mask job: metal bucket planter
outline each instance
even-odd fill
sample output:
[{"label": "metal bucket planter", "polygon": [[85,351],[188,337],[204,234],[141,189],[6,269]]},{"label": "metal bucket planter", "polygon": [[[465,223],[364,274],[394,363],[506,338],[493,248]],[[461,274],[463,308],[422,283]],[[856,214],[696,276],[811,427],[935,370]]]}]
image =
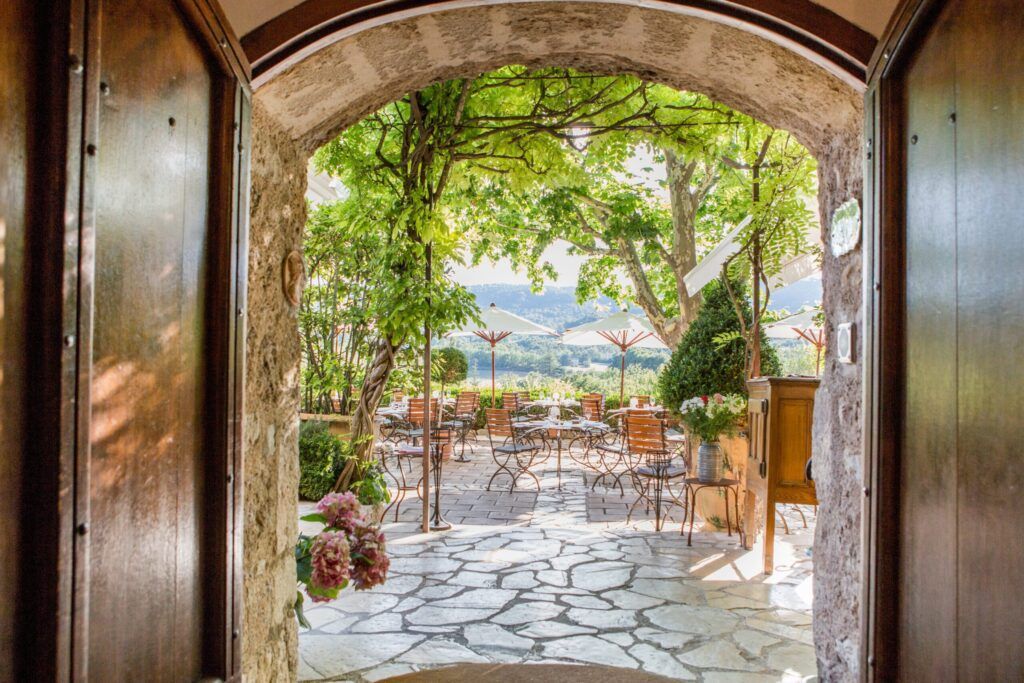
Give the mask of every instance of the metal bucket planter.
[{"label": "metal bucket planter", "polygon": [[708,483],[716,482],[722,479],[724,475],[724,454],[721,445],[717,442],[711,442],[701,443],[698,450],[698,461],[697,474],[699,481]]}]

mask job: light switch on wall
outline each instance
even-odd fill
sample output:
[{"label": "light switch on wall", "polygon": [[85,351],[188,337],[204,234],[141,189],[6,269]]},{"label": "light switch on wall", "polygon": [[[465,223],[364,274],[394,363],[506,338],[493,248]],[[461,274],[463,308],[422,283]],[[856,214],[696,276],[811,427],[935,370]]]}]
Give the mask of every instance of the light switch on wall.
[{"label": "light switch on wall", "polygon": [[840,363],[851,364],[855,363],[854,332],[854,322],[838,323],[836,335],[836,349],[837,359]]}]

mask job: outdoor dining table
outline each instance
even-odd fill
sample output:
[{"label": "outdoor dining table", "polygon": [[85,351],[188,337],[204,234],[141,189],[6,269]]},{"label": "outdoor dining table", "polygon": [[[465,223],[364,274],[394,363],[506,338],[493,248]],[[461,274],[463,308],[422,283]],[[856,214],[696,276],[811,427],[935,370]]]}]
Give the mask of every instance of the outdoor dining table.
[{"label": "outdoor dining table", "polygon": [[555,432],[556,438],[556,468],[557,490],[562,490],[561,479],[562,468],[561,461],[563,446],[563,433],[567,431],[579,431],[586,428],[586,422],[578,420],[566,420],[539,419],[515,423],[515,429]]}]

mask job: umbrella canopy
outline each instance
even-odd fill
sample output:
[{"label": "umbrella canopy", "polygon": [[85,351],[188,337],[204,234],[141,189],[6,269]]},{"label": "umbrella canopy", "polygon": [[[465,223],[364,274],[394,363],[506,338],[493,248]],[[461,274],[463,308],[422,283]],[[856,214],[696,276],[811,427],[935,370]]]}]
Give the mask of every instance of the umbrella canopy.
[{"label": "umbrella canopy", "polygon": [[476,336],[489,342],[491,346],[492,376],[492,408],[495,400],[495,347],[498,342],[513,334],[558,336],[554,330],[502,309],[491,303],[489,307],[481,312],[480,318],[483,325],[474,321],[469,321],[461,328],[450,333],[451,336]]},{"label": "umbrella canopy", "polygon": [[621,353],[620,382],[620,407],[624,398],[624,379],[627,350],[632,347],[665,349],[669,348],[657,336],[651,323],[646,319],[625,311],[620,311],[602,319],[567,330],[562,337],[561,343],[584,346],[610,344],[617,346]]},{"label": "umbrella canopy", "polygon": [[821,308],[811,308],[783,318],[764,327],[765,333],[769,338],[780,339],[801,339],[814,346],[816,353],[816,374],[820,374],[820,365],[821,355],[825,345],[824,331],[813,319],[821,312]]}]

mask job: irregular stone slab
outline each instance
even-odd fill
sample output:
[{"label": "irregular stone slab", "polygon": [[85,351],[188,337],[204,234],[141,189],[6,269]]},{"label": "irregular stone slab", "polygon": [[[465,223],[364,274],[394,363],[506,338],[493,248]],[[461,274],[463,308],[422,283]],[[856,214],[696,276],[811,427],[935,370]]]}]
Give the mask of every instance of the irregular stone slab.
[{"label": "irregular stone slab", "polygon": [[549,563],[544,561],[535,561],[530,563],[511,567],[511,568],[503,570],[503,573],[507,573],[523,571],[533,571],[546,570],[550,569]]},{"label": "irregular stone slab", "polygon": [[616,633],[598,634],[598,637],[621,646],[626,647],[630,646],[634,644],[634,638],[628,633],[620,632]]},{"label": "irregular stone slab", "polygon": [[578,564],[593,561],[589,555],[580,553],[581,554],[567,554],[552,558],[550,561],[551,566],[557,570],[565,571]]},{"label": "irregular stone slab", "polygon": [[732,634],[733,640],[744,650],[755,656],[759,656],[764,647],[780,642],[778,639],[760,631],[745,629],[741,629],[736,631]]},{"label": "irregular stone slab", "polygon": [[635,611],[629,610],[597,610],[573,608],[568,611],[567,615],[570,620],[580,625],[593,627],[601,630],[623,628],[635,628],[637,624]]},{"label": "irregular stone slab", "polygon": [[536,578],[547,584],[555,586],[566,586],[568,582],[567,572],[555,570],[544,570],[536,572]]},{"label": "irregular stone slab", "polygon": [[400,574],[412,574],[418,576],[429,576],[441,573],[456,571],[462,564],[454,559],[437,557],[431,558],[409,557],[396,557],[391,559],[389,571]]},{"label": "irregular stone slab", "polygon": [[442,639],[431,639],[410,650],[400,657],[398,661],[419,665],[444,665],[458,663],[487,663],[488,659],[453,641]]},{"label": "irregular stone slab", "polygon": [[468,571],[461,571],[451,578],[447,583],[463,586],[482,588],[491,588],[496,586],[498,577],[492,574]]},{"label": "irregular stone slab", "polygon": [[793,640],[809,645],[813,645],[813,636],[810,627],[796,627],[756,618],[747,618],[744,623],[745,626],[772,634],[780,637],[784,639]]},{"label": "irregular stone slab", "polygon": [[459,626],[409,626],[406,630],[418,632],[434,634],[443,633],[455,633],[459,631]]},{"label": "irregular stone slab", "polygon": [[615,606],[624,609],[644,609],[662,604],[666,601],[665,600],[645,595],[629,590],[611,590],[601,594],[602,598],[613,602]]},{"label": "irregular stone slab", "polygon": [[399,602],[399,598],[393,595],[364,591],[347,590],[342,592],[340,597],[331,603],[331,607],[346,613],[356,613],[375,614],[394,608]]},{"label": "irregular stone slab", "polygon": [[638,663],[618,646],[590,635],[581,635],[559,639],[545,643],[542,647],[542,654],[547,657],[570,659],[577,661],[634,669],[638,667]]},{"label": "irregular stone slab", "polygon": [[425,600],[417,597],[408,597],[391,610],[395,612],[403,613],[419,607],[425,604]]},{"label": "irregular stone slab", "polygon": [[359,621],[352,625],[349,631],[353,633],[372,633],[387,632],[391,631],[396,632],[401,632],[403,623],[401,614],[393,612],[386,612],[364,620]]},{"label": "irregular stone slab", "polygon": [[516,541],[511,543],[506,547],[510,550],[526,552],[529,556],[531,560],[546,560],[556,557],[562,553],[562,542],[556,539],[545,539],[536,541]]},{"label": "irregular stone slab", "polygon": [[336,634],[348,632],[350,626],[360,620],[361,616],[351,615],[324,625],[316,629],[319,632],[330,634]]},{"label": "irregular stone slab", "polygon": [[758,617],[767,621],[771,621],[797,627],[809,627],[812,622],[811,614],[807,612],[787,610],[785,609],[777,609],[762,612]]},{"label": "irregular stone slab", "polygon": [[735,629],[740,619],[729,612],[711,608],[677,604],[671,604],[650,609],[643,612],[644,616],[656,626],[668,630],[701,635],[719,635],[727,633]]},{"label": "irregular stone slab", "polygon": [[550,585],[544,585],[536,588],[534,592],[561,595],[586,595],[590,592],[579,588],[554,586]]},{"label": "irregular stone slab", "polygon": [[440,607],[428,605],[415,610],[406,616],[408,623],[416,625],[439,625],[465,623],[486,620],[497,613],[496,609]]},{"label": "irregular stone slab", "polygon": [[606,560],[618,560],[624,558],[626,553],[616,550],[592,550],[589,554],[596,558]]},{"label": "irregular stone slab", "polygon": [[627,563],[614,561],[601,561],[579,565],[573,568],[571,574],[571,586],[591,591],[601,591],[622,586],[630,580],[631,565]]},{"label": "irregular stone slab", "polygon": [[520,597],[526,600],[535,600],[549,602],[555,602],[557,596],[547,593],[543,593],[530,592],[526,593],[523,593]]},{"label": "irregular stone slab", "polygon": [[506,575],[501,580],[501,587],[508,589],[532,589],[540,584],[535,578],[533,572],[524,571]]},{"label": "irregular stone slab", "polygon": [[582,608],[604,610],[611,609],[611,605],[603,600],[593,596],[580,596],[568,595],[562,597],[562,601],[572,606]]},{"label": "irregular stone slab", "polygon": [[722,594],[719,596],[706,595],[706,604],[711,607],[730,610],[735,609],[748,608],[753,609],[762,608],[763,604],[748,598],[726,594]]},{"label": "irregular stone slab", "polygon": [[817,663],[813,647],[797,643],[786,643],[769,651],[766,656],[766,661],[770,669],[789,674],[796,674],[800,677],[817,676]]},{"label": "irregular stone slab", "polygon": [[479,550],[493,550],[507,545],[510,541],[509,539],[495,536],[497,537],[488,537],[476,542],[474,547]]},{"label": "irregular stone slab", "polygon": [[473,608],[501,608],[516,597],[517,593],[513,590],[490,588],[470,589],[456,596],[436,601],[431,603],[432,607]]},{"label": "irregular stone slab", "polygon": [[749,673],[731,672],[704,672],[703,677],[704,683],[779,683],[781,678],[777,675]]},{"label": "irregular stone slab", "polygon": [[399,556],[409,556],[421,554],[427,550],[428,546],[421,544],[397,544],[389,542],[387,545],[387,552],[393,558]]},{"label": "irregular stone slab", "polygon": [[[362,674],[362,678],[369,683],[373,683],[406,674],[416,671],[412,666],[404,664],[398,664],[392,663],[383,665]],[[303,680],[301,674],[299,680]]]},{"label": "irregular stone slab", "polygon": [[456,585],[435,585],[423,588],[416,593],[416,596],[426,599],[437,599],[450,597],[466,589],[462,586]]},{"label": "irregular stone slab", "polygon": [[767,606],[803,611],[808,611],[812,609],[810,593],[805,594],[792,586],[781,584],[730,583],[724,590],[728,593],[760,602]]},{"label": "irregular stone slab", "polygon": [[494,624],[485,623],[483,624],[472,624],[465,627],[463,634],[471,647],[479,647],[518,650],[528,650],[532,648],[534,643],[532,639],[514,634]]},{"label": "irregular stone slab", "polygon": [[551,619],[562,613],[567,608],[555,604],[542,602],[531,602],[516,604],[511,608],[500,613],[490,620],[495,623],[505,625],[515,625]]},{"label": "irregular stone slab", "polygon": [[677,655],[678,659],[685,664],[700,668],[731,669],[749,671],[755,671],[760,668],[747,661],[733,644],[724,640],[719,639],[711,641],[692,650]]},{"label": "irregular stone slab", "polygon": [[384,593],[402,595],[412,592],[423,583],[423,577],[412,575],[397,575],[389,577],[385,583],[372,589],[370,593]]},{"label": "irregular stone slab", "polygon": [[671,650],[680,649],[692,640],[695,636],[674,632],[668,632],[647,627],[643,627],[634,631],[634,635],[639,639],[657,644],[661,648],[665,650]]},{"label": "irregular stone slab", "polygon": [[398,633],[384,634],[347,634],[323,636],[317,635],[304,635],[300,640],[300,651],[303,658],[310,662],[315,662],[317,671],[327,678],[339,677],[352,671],[378,666],[402,654],[424,639],[422,635]]},{"label": "irregular stone slab", "polygon": [[642,669],[651,673],[678,680],[695,680],[696,676],[671,655],[648,644],[642,643],[631,647],[628,652],[641,663]]},{"label": "irregular stone slab", "polygon": [[633,592],[674,602],[699,605],[704,603],[703,596],[699,590],[681,581],[670,579],[636,579],[629,587]]},{"label": "irregular stone slab", "polygon": [[596,633],[596,629],[552,621],[538,621],[516,632],[519,634],[531,638],[559,638],[573,635],[588,634]]},{"label": "irregular stone slab", "polygon": [[[314,603],[314,607],[304,610],[304,614],[312,629],[317,630],[326,625],[343,619],[347,617],[353,620],[357,619],[322,603],[319,606]],[[309,605],[309,600],[307,596],[305,604]]]},{"label": "irregular stone slab", "polygon": [[[506,570],[514,566],[509,563],[503,562],[468,562],[463,565],[463,570],[485,573],[491,573]],[[514,571],[520,570],[517,566]]]}]

